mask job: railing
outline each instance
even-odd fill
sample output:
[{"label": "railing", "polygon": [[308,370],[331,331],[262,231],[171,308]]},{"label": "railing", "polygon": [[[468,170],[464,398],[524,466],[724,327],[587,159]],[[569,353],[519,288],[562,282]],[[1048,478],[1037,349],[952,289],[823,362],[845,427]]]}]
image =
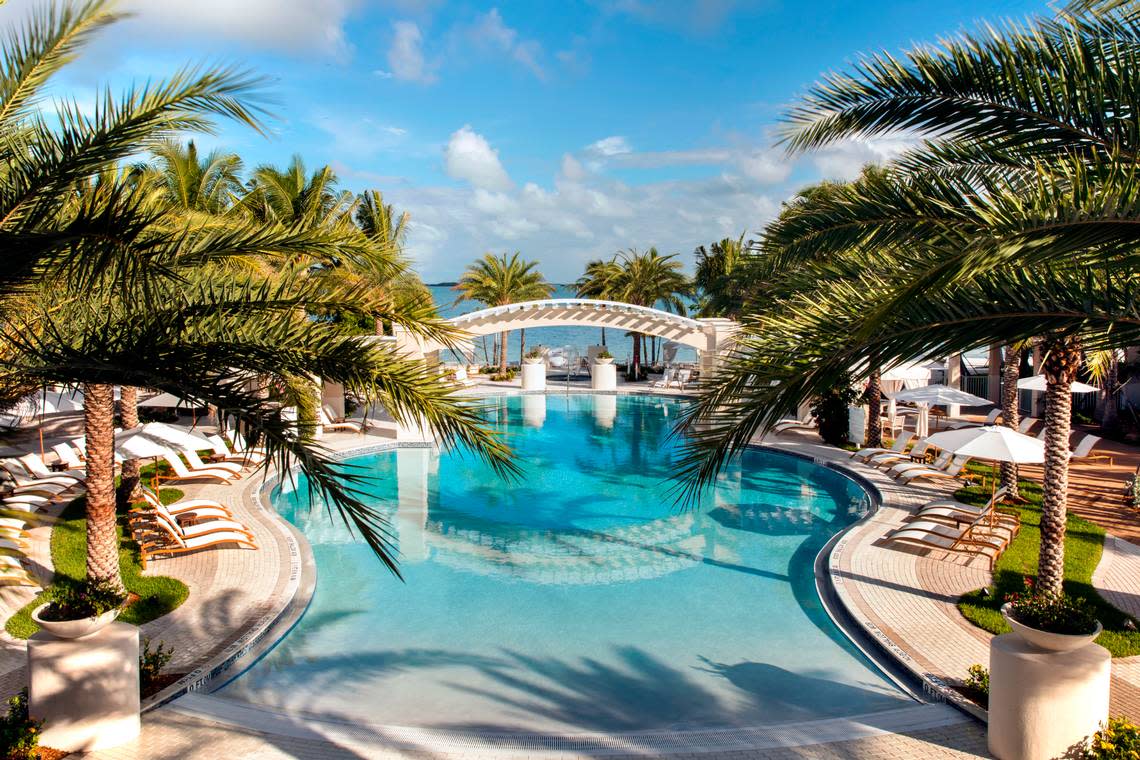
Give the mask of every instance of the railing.
[{"label": "railing", "polygon": [[961,390],[983,398],[990,398],[989,393],[989,379],[988,375],[969,375],[961,378]]}]

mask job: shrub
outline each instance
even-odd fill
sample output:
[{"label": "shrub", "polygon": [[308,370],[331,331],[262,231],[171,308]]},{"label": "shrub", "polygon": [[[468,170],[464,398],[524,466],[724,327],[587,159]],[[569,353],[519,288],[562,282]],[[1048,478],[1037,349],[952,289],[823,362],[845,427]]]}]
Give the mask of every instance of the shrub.
[{"label": "shrub", "polygon": [[848,443],[849,421],[848,407],[859,398],[860,393],[851,387],[850,377],[842,375],[832,388],[815,399],[810,410],[817,421],[819,434],[826,443],[840,447]]},{"label": "shrub", "polygon": [[78,583],[62,585],[52,592],[52,599],[40,615],[44,619],[50,621],[68,621],[94,617],[122,606],[126,600],[126,595],[106,581],[97,582],[83,581]]},{"label": "shrub", "polygon": [[542,358],[543,354],[542,349],[534,348],[529,351],[525,354],[525,358],[530,359],[538,359]]},{"label": "shrub", "polygon": [[156,648],[151,648],[152,640],[148,637],[143,639],[139,659],[140,685],[142,694],[147,694],[158,681],[161,672],[172,659],[174,652],[173,648],[165,648],[162,642],[158,642]]},{"label": "shrub", "polygon": [[596,357],[600,359],[612,359],[613,355],[606,349],[603,348],[601,351],[596,354]]},{"label": "shrub", "polygon": [[1140,727],[1123,717],[1109,719],[1093,737],[1085,756],[1090,760],[1140,760]]},{"label": "shrub", "polygon": [[987,706],[990,690],[990,674],[987,668],[979,664],[972,664],[967,671],[967,677],[963,683],[963,692],[972,700],[983,706]]},{"label": "shrub", "polygon": [[1097,621],[1094,612],[1086,600],[1063,594],[1059,596],[1036,592],[1031,578],[1024,578],[1025,592],[1006,595],[1006,602],[1010,605],[1009,614],[1013,619],[1022,624],[1036,629],[1053,633],[1075,635],[1089,634],[1096,630]]},{"label": "shrub", "polygon": [[0,755],[9,760],[36,760],[39,755],[38,748],[43,722],[31,719],[28,713],[28,691],[26,688],[17,695],[8,699],[8,714],[0,720]]}]

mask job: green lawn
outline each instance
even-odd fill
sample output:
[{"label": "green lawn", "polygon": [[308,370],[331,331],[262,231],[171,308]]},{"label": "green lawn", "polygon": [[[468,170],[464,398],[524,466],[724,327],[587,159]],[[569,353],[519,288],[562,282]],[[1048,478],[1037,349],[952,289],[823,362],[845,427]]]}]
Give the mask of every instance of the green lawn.
[{"label": "green lawn", "polygon": [[[39,626],[31,619],[31,611],[44,602],[57,586],[80,581],[85,577],[86,538],[85,525],[85,498],[78,498],[66,507],[52,530],[51,541],[51,555],[56,574],[52,584],[33,601],[10,617],[5,626],[8,633],[17,638],[27,638],[38,630]],[[187,586],[177,579],[161,576],[143,577],[137,545],[131,538],[125,524],[125,514],[120,513],[119,520],[120,541],[120,567],[124,583],[128,591],[140,598],[125,609],[119,619],[138,626],[168,613],[184,602],[189,592]],[[160,491],[163,503],[173,503],[184,496],[178,489],[168,488]]]},{"label": "green lawn", "polygon": [[[994,571],[994,585],[988,588],[989,595],[983,595],[983,589],[961,596],[958,606],[965,617],[979,627],[996,634],[1010,632],[999,611],[1007,594],[1023,590],[1025,576],[1035,576],[1040,542],[1040,512],[1042,493],[1040,484],[1022,481],[1020,486],[1021,494],[1027,503],[1020,506],[1003,506],[1001,510],[1021,514],[1021,531],[997,562]],[[1096,592],[1091,583],[1092,575],[1102,555],[1105,531],[1095,524],[1070,513],[1068,517],[1065,553],[1065,589],[1068,594],[1085,599],[1094,609],[1105,630],[1096,641],[1117,657],[1140,654],[1140,632],[1125,630],[1127,616],[1109,604]],[[990,493],[990,486],[975,485],[960,489],[954,497],[971,504],[986,504]],[[988,466],[972,467],[971,471],[990,477],[991,470]]]}]

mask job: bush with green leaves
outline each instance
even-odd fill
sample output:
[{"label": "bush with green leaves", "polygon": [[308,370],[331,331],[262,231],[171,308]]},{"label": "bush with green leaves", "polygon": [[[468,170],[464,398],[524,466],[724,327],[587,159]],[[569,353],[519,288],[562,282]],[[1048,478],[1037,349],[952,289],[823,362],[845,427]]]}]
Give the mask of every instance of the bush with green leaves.
[{"label": "bush with green leaves", "polygon": [[143,639],[139,657],[140,687],[142,693],[146,694],[157,683],[162,670],[168,665],[174,654],[173,648],[166,648],[161,640],[152,650],[152,640],[148,637]]},{"label": "bush with green leaves", "polygon": [[987,706],[990,692],[990,674],[988,669],[980,664],[973,664],[967,670],[967,677],[962,683],[963,690],[968,697],[984,707]]},{"label": "bush with green leaves", "polygon": [[62,585],[52,592],[52,599],[40,614],[41,619],[52,621],[69,621],[95,617],[120,607],[126,602],[126,596],[122,591],[106,581],[100,582],[83,581],[78,583]]},{"label": "bush with green leaves", "polygon": [[1006,601],[1009,605],[1008,614],[1015,621],[1031,628],[1052,633],[1071,635],[1091,634],[1096,630],[1097,620],[1091,607],[1085,599],[1064,595],[1053,595],[1036,591],[1032,579],[1024,578],[1025,592],[1006,595]]},{"label": "bush with green leaves", "polygon": [[860,392],[852,388],[850,376],[844,375],[829,389],[815,398],[811,407],[811,413],[816,419],[820,436],[825,442],[835,446],[842,446],[848,443],[849,423],[849,406],[859,398]]},{"label": "bush with green leaves", "polygon": [[39,756],[38,748],[42,729],[43,721],[33,720],[28,714],[28,691],[25,687],[19,694],[8,699],[8,712],[0,721],[0,755],[8,760],[36,760]]},{"label": "bush with green leaves", "polygon": [[1124,717],[1110,718],[1092,738],[1085,756],[1088,760],[1140,760],[1140,727]]}]

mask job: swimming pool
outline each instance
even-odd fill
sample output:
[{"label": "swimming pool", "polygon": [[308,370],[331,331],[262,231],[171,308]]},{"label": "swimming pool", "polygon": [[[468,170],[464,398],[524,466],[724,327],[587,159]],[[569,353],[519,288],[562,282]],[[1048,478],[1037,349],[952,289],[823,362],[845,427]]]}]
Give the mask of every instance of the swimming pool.
[{"label": "swimming pool", "polygon": [[870,508],[866,493],[851,479],[806,460],[764,450],[749,450],[694,510],[679,511],[669,492],[680,444],[669,432],[685,401],[676,398],[575,395],[516,396],[488,399],[488,414],[522,458],[523,478],[506,484],[471,456],[417,449],[380,452],[350,460],[376,474],[369,491],[398,532],[405,584],[398,581],[334,518],[290,494],[273,495],[278,511],[301,529],[311,543],[319,574],[311,606],[294,630],[253,667],[214,695],[282,712],[362,723],[491,732],[569,730],[615,732],[724,726],[759,726],[870,713],[914,704],[860,655],[825,615],[815,591],[812,560],[827,540]]}]

